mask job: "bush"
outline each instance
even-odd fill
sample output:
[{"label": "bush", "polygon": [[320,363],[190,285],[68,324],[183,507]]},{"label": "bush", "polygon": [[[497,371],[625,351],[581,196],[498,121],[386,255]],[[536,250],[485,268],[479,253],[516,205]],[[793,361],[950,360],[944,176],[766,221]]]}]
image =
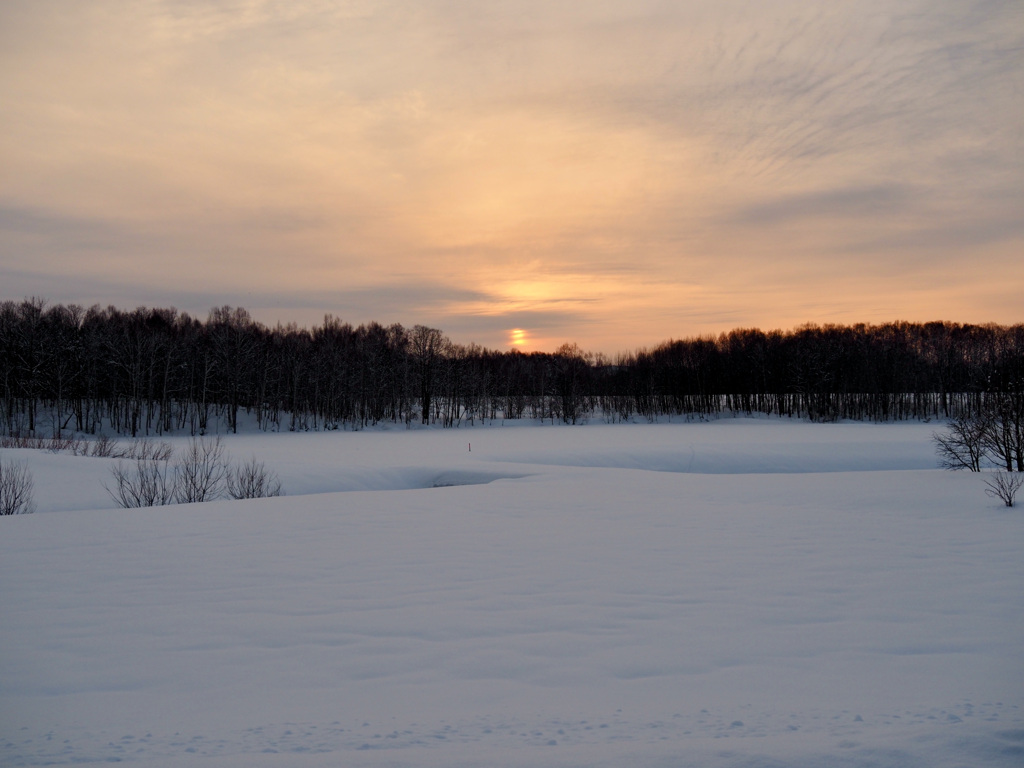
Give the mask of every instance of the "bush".
[{"label": "bush", "polygon": [[162,443],[158,446],[144,446],[133,464],[118,463],[112,470],[114,486],[105,488],[118,505],[125,508],[131,508],[179,503],[199,503],[223,498],[242,499],[282,495],[281,484],[275,473],[267,471],[264,464],[253,459],[240,467],[233,467],[228,461],[221,438],[217,437],[211,439],[199,438],[191,440],[181,458],[172,461],[173,455],[169,445]]},{"label": "bush", "polygon": [[183,457],[175,465],[175,498],[180,503],[193,503],[211,501],[224,496],[224,487],[228,469],[224,455],[223,444],[219,436],[213,439],[197,438],[192,439]]},{"label": "bush", "polygon": [[254,458],[247,463],[239,467],[230,469],[227,474],[227,491],[229,496],[234,499],[244,499],[281,496],[282,492],[281,483],[276,474],[267,470],[262,462],[257,462]]},{"label": "bush", "polygon": [[35,511],[35,504],[33,499],[34,481],[26,463],[5,462],[0,458],[0,516],[23,514],[28,514]]},{"label": "bush", "polygon": [[111,469],[115,484],[114,488],[104,486],[118,505],[124,508],[133,508],[166,505],[172,503],[175,498],[175,473],[166,460],[138,459],[131,465],[120,461]]},{"label": "bush", "polygon": [[1015,494],[1024,484],[1024,475],[1018,474],[1014,475],[1002,470],[998,470],[985,479],[986,494],[1003,502],[1006,507],[1015,507]]},{"label": "bush", "polygon": [[147,438],[132,442],[128,448],[118,454],[119,457],[144,460],[148,459],[164,461],[169,461],[173,454],[172,446],[166,442],[155,443]]},{"label": "bush", "polygon": [[108,458],[114,456],[117,446],[117,441],[105,435],[100,435],[93,443],[89,455],[96,457]]}]

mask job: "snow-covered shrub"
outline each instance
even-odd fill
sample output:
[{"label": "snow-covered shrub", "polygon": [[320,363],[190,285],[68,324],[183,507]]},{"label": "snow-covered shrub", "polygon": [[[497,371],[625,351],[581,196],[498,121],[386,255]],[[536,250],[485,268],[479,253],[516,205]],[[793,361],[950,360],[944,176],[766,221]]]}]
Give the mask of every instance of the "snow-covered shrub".
[{"label": "snow-covered shrub", "polygon": [[35,512],[35,506],[33,498],[34,484],[31,473],[25,463],[5,462],[0,459],[0,516],[23,514]]}]

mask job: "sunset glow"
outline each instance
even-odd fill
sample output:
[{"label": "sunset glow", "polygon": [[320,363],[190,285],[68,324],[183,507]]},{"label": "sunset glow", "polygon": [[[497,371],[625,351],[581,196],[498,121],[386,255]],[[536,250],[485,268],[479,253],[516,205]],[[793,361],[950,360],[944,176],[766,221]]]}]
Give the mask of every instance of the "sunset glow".
[{"label": "sunset glow", "polygon": [[904,12],[887,0],[845,0],[820,7],[705,0],[612,2],[577,5],[521,0],[392,3],[223,0],[201,3],[54,0],[53,4],[7,3],[0,10],[0,107],[6,123],[0,141],[0,300],[38,296],[63,303],[175,306],[203,317],[212,306],[242,305],[264,323],[318,324],[327,311],[348,321],[431,325],[460,342],[535,350],[570,342],[609,353],[737,327],[943,319],[965,322],[1019,322],[1024,277],[1024,102],[1024,25],[1018,3],[957,4],[927,0]]}]

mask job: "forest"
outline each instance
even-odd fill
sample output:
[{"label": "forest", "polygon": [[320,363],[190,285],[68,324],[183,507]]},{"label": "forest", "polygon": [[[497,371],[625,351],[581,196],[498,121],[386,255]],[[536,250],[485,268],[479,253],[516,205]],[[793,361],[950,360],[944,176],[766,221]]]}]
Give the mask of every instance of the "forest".
[{"label": "forest", "polygon": [[976,325],[945,322],[802,326],[791,330],[738,329],[713,337],[684,338],[608,358],[567,342],[552,353],[496,350],[456,343],[435,327],[370,324],[354,326],[330,315],[310,330],[291,324],[268,328],[242,308],[215,307],[204,321],[172,308],[121,309],[54,304],[36,298],[0,303],[0,433],[12,436],[113,433],[132,437],[173,433],[196,435],[237,430],[241,419],[265,431],[359,429],[383,423],[456,426],[484,421],[528,419],[570,423],[767,414],[821,421],[965,418],[982,411],[993,397],[1021,401],[1024,390],[1024,325]]}]

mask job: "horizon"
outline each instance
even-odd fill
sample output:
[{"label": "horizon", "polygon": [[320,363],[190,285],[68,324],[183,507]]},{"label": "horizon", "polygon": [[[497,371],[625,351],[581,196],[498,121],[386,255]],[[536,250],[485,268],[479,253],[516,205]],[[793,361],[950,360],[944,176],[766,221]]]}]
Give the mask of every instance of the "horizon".
[{"label": "horizon", "polygon": [[484,8],[459,0],[321,3],[232,0],[202,4],[56,1],[48,4],[10,3],[0,8],[0,106],[6,123],[0,147],[0,281],[6,294],[84,306],[175,308],[203,319],[214,306],[243,307],[262,324],[314,327],[329,313],[347,322],[435,326],[459,344],[549,353],[565,342],[608,355],[744,328],[785,331],[805,325],[905,322],[1020,323],[1024,267],[1024,7],[1008,0],[969,5],[941,0],[851,2],[811,8],[795,3],[609,1],[598,6],[562,7],[530,0],[501,0]]},{"label": "horizon", "polygon": [[193,311],[170,305],[152,305],[120,306],[97,303],[87,306],[70,303],[50,301],[44,297],[32,296],[17,300],[0,297],[0,304],[7,303],[40,302],[44,312],[55,306],[76,306],[85,311],[96,309],[103,311],[110,309],[127,314],[140,310],[151,311],[170,311],[204,323],[211,323],[211,315],[218,310],[243,310],[253,322],[269,331],[288,330],[293,327],[302,332],[313,332],[325,326],[329,319],[356,329],[374,324],[387,328],[397,324],[410,331],[417,326],[424,326],[438,331],[452,343],[466,347],[476,345],[489,352],[519,352],[525,354],[556,354],[559,348],[566,345],[574,345],[587,354],[600,355],[612,362],[621,357],[652,350],[678,342],[705,340],[716,342],[734,333],[752,331],[769,336],[774,334],[791,335],[805,329],[827,329],[831,328],[852,329],[863,326],[869,329],[900,325],[921,326],[936,324],[979,327],[1011,328],[1024,325],[1024,321],[1008,323],[983,322],[975,323],[946,319],[935,319],[924,321],[897,319],[874,322],[826,323],[807,322],[788,327],[735,326],[721,331],[679,336],[667,336],[632,348],[610,351],[584,347],[572,339],[566,339],[549,349],[527,348],[515,342],[521,329],[511,329],[509,343],[503,347],[491,347],[473,340],[465,341],[451,337],[445,328],[436,328],[420,323],[382,322],[372,318],[362,322],[354,322],[329,312],[316,321],[309,323],[299,323],[295,321],[277,321],[269,323],[256,316],[245,306],[215,305],[204,311]]}]

